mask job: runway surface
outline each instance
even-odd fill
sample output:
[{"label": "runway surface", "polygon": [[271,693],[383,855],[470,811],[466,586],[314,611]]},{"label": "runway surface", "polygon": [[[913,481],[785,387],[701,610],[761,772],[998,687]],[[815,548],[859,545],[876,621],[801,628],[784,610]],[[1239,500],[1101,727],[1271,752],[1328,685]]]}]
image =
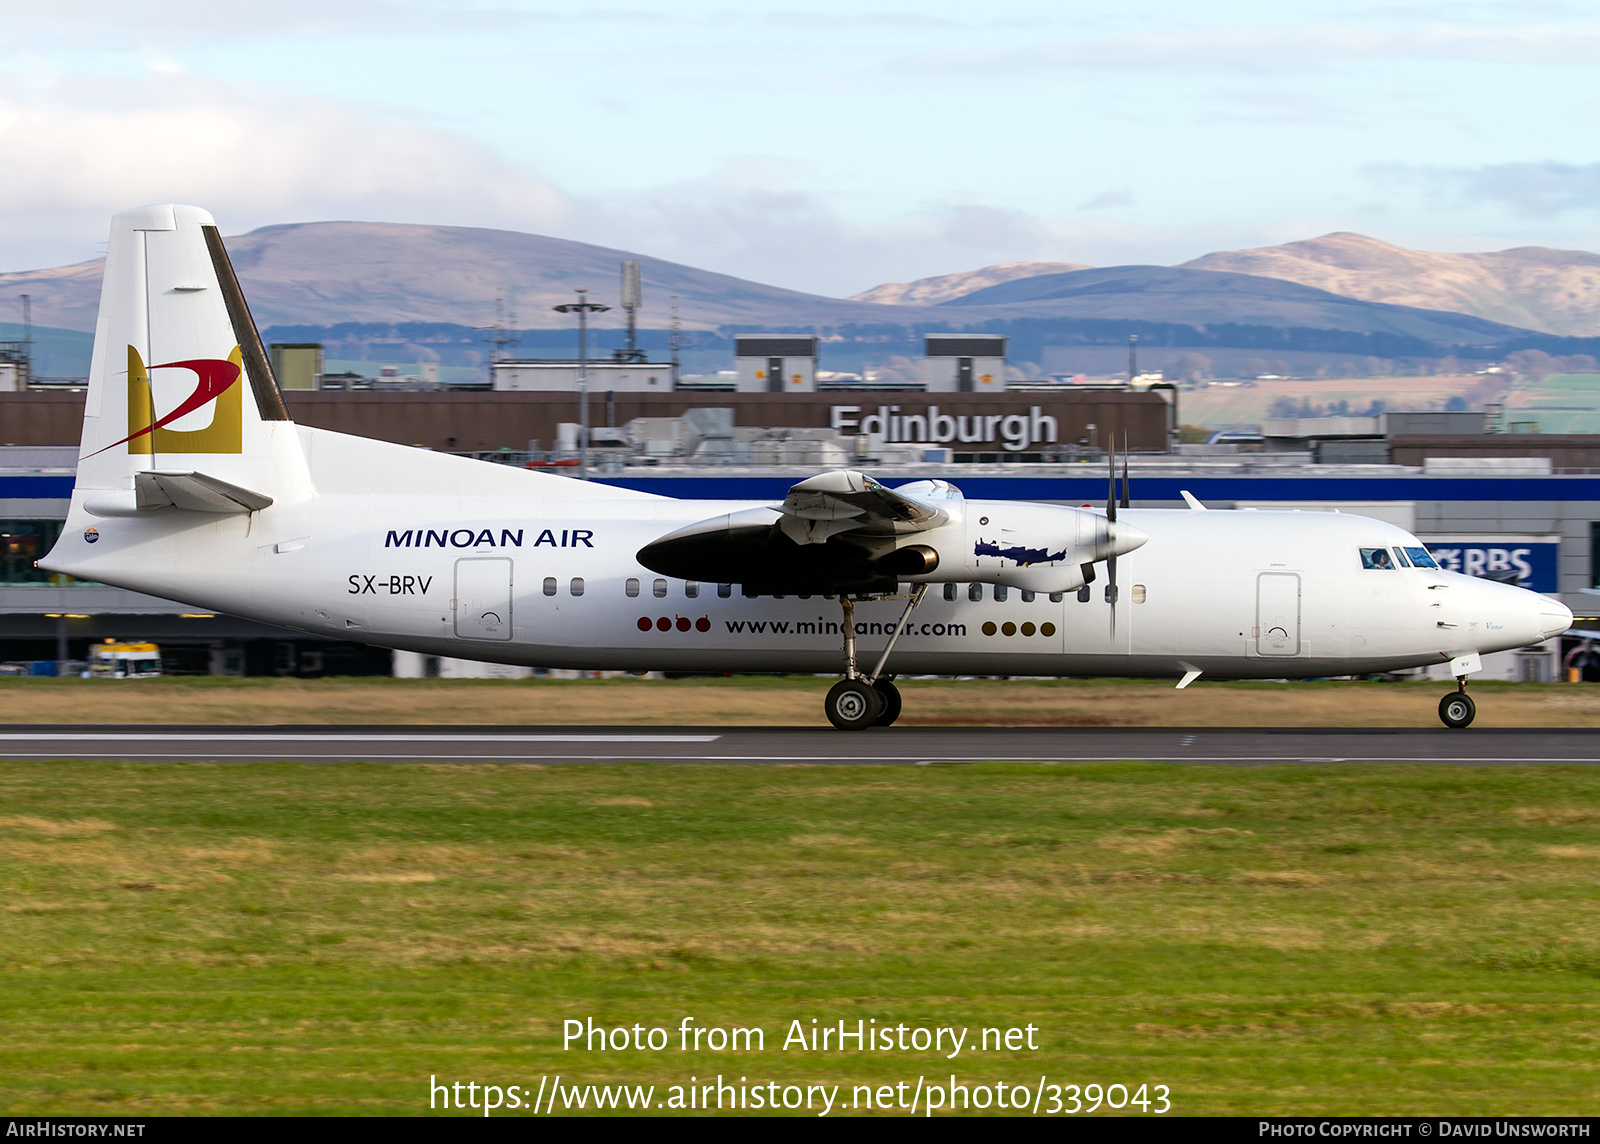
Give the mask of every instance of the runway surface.
[{"label": "runway surface", "polygon": [[745,764],[942,764],[991,760],[1067,762],[1121,760],[1206,764],[1425,762],[1483,765],[1519,763],[1600,763],[1600,729],[1332,729],[903,727],[845,734],[828,728],[472,727],[11,725],[0,728],[0,758],[9,760],[80,759],[142,761],[455,762],[568,763],[647,762]]}]

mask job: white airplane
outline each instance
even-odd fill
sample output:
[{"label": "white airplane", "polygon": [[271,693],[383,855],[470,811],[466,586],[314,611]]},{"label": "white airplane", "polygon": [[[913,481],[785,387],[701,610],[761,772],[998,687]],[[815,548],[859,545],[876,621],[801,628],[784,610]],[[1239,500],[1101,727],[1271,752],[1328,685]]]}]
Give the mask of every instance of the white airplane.
[{"label": "white airplane", "polygon": [[[1465,683],[1484,653],[1536,643],[1568,629],[1573,616],[1564,605],[1528,590],[1440,570],[1416,537],[1383,521],[1329,513],[1208,511],[1188,494],[1189,510],[1132,510],[1109,495],[1106,511],[1024,502],[968,501],[947,481],[918,481],[892,490],[855,471],[828,472],[796,484],[781,504],[676,500],[295,425],[291,420],[211,215],[198,208],[163,204],[113,217],[76,482],[66,529],[41,568],[325,636],[444,656],[560,668],[842,674],[824,709],[842,730],[891,724],[901,709],[892,674],[1094,676],[1244,679],[1344,676],[1448,663],[1459,687],[1439,704],[1446,725],[1464,728],[1475,716]],[[1104,590],[1089,587],[1105,564]]]}]

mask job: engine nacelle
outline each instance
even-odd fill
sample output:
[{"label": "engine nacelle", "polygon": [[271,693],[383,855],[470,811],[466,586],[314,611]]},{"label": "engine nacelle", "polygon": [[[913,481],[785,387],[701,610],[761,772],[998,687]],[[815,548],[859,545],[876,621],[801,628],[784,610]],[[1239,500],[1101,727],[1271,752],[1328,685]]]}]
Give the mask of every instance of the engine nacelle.
[{"label": "engine nacelle", "polygon": [[981,582],[1047,593],[1074,591],[1086,582],[1085,566],[1141,546],[1148,537],[1135,527],[1090,510],[1022,502],[964,502],[953,489],[941,485],[940,524],[930,528],[897,521],[871,528],[853,526],[851,517],[839,509],[825,519],[819,513],[832,503],[806,507],[812,514],[785,528],[789,517],[776,507],[755,507],[692,524],[662,537],[641,549],[637,557],[644,566],[667,576],[714,582],[736,582],[763,592],[892,591],[897,583]]},{"label": "engine nacelle", "polygon": [[[899,576],[910,581],[992,583],[1046,593],[1075,591],[1087,581],[1083,566],[1132,551],[1146,542],[1148,536],[1127,522],[1110,522],[1105,515],[1093,510],[1017,502],[967,502],[960,518],[916,536],[915,541],[877,559],[880,567],[893,567]],[[932,566],[918,572],[917,564]]]}]

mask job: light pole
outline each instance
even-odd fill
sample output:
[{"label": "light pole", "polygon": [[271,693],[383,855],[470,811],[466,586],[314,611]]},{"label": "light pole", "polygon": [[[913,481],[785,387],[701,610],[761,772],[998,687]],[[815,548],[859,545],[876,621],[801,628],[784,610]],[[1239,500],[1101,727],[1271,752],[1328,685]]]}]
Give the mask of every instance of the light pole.
[{"label": "light pole", "polygon": [[584,480],[588,479],[589,424],[587,362],[587,314],[608,311],[609,306],[588,301],[585,296],[587,292],[585,288],[578,288],[576,292],[578,296],[578,302],[559,305],[553,308],[556,312],[567,313],[577,312],[579,319],[579,372],[578,376],[580,429],[579,438],[579,479]]}]

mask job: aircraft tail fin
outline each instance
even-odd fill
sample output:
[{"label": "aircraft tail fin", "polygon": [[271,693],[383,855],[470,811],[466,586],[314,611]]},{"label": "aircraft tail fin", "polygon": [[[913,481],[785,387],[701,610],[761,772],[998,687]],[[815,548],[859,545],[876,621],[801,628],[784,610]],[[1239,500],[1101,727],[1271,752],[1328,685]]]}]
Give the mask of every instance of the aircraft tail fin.
[{"label": "aircraft tail fin", "polygon": [[[238,505],[261,505],[311,490],[300,443],[262,342],[212,216],[197,207],[168,204],[123,211],[112,219],[80,449],[76,490],[82,506],[92,515],[130,515],[216,503],[212,511],[240,511]],[[246,495],[241,498],[214,495],[222,486]]]}]

